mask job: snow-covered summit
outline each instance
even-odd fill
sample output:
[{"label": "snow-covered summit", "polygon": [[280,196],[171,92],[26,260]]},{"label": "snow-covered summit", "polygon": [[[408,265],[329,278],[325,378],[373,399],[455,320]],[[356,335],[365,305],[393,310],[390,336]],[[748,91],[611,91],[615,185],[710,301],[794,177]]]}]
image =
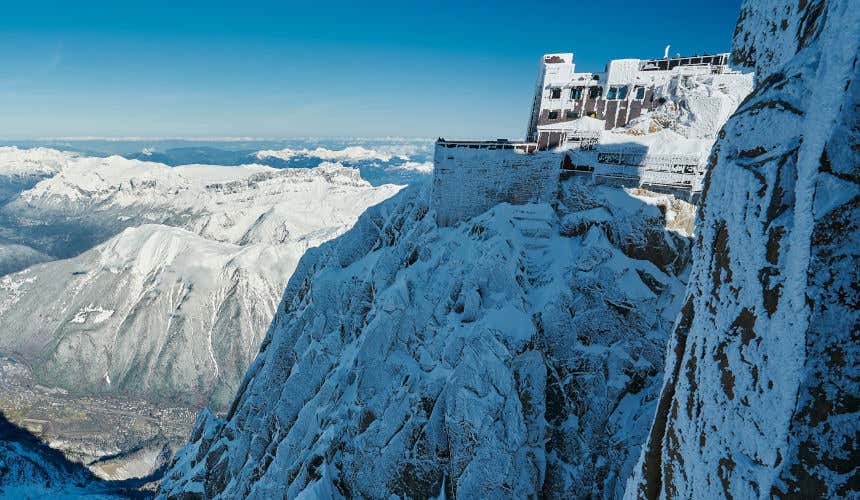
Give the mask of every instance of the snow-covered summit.
[{"label": "snow-covered summit", "polygon": [[462,497],[572,496],[587,491],[618,491],[633,464],[652,415],[665,334],[680,305],[688,239],[666,229],[664,213],[691,212],[689,204],[647,203],[618,188],[565,185],[554,209],[548,204],[500,205],[453,228],[437,227],[426,191],[415,187],[367,211],[348,233],[306,254],[289,283],[275,319],[224,421],[205,415],[162,484],[162,493],[169,496],[196,491],[210,498],[296,496],[325,492],[334,497],[438,496],[442,491]]},{"label": "snow-covered summit", "polygon": [[288,160],[298,156],[309,156],[331,161],[346,160],[358,161],[363,160],[378,160],[384,162],[390,161],[394,155],[360,146],[350,146],[340,150],[336,150],[320,147],[313,149],[294,149],[286,148],[278,150],[262,150],[255,153],[253,156],[259,159],[276,158],[284,160]]}]

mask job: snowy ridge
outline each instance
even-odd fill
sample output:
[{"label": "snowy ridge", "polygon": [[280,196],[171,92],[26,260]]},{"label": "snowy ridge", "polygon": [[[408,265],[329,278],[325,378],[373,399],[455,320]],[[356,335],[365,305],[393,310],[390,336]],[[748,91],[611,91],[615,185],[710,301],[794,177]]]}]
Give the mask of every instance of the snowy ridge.
[{"label": "snowy ridge", "polygon": [[[259,165],[235,167],[196,165],[173,167],[114,156],[106,158],[79,158],[54,176],[26,191],[4,209],[8,213],[24,213],[58,217],[64,210],[79,215],[95,210],[98,215],[122,211],[122,217],[135,216],[134,208],[140,210],[139,216],[157,223],[174,214],[186,214],[188,221],[184,225],[205,237],[221,241],[239,242],[250,228],[263,219],[271,217],[267,210],[274,208],[282,216],[287,230],[302,233],[318,228],[340,225],[354,217],[350,205],[356,202],[352,195],[362,196],[364,190],[378,201],[398,191],[395,186],[384,186],[372,191],[356,170],[328,163],[313,169],[276,169]],[[306,203],[297,202],[295,196],[314,201],[314,217],[308,217]]]},{"label": "snowy ridge", "polygon": [[75,158],[77,154],[57,151],[53,149],[45,148],[20,149],[16,147],[0,147],[0,178],[15,177],[32,177],[53,175],[63,169],[68,163],[70,159]]},{"label": "snowy ridge", "polygon": [[860,179],[860,64],[860,12],[850,0],[786,3],[778,1],[747,1],[743,7],[735,38],[737,58],[758,71],[756,89],[727,123],[714,150],[699,215],[688,299],[669,346],[665,384],[649,440],[627,494],[631,497],[723,497],[746,498],[776,496],[812,498],[856,497],[858,492],[858,360],[857,327],[860,320],[857,285],[860,266]]},{"label": "snowy ridge", "polygon": [[378,160],[384,162],[391,160],[393,156],[390,154],[377,151],[359,146],[352,146],[339,150],[332,150],[325,148],[319,147],[313,150],[305,149],[296,150],[287,148],[279,150],[262,150],[255,153],[254,156],[259,159],[273,158],[288,160],[298,156],[316,157],[325,160],[350,160],[354,161],[361,160]]},{"label": "snowy ridge", "polygon": [[[306,254],[287,288],[277,314],[224,422],[202,413],[189,444],[179,455],[161,485],[165,497],[193,491],[210,498],[296,496],[325,492],[333,497],[439,496],[484,497],[568,496],[587,491],[620,492],[639,452],[631,443],[643,442],[653,412],[666,332],[680,306],[688,240],[664,229],[664,217],[658,208],[618,189],[565,184],[556,210],[547,205],[501,205],[456,227],[437,228],[426,191],[413,188],[367,211],[348,233]],[[691,207],[664,205],[667,212]]]},{"label": "snowy ridge", "polygon": [[[60,258],[73,257],[129,227],[152,223],[186,228],[208,239],[239,244],[258,243],[276,244],[306,239],[309,245],[317,244],[348,228],[363,209],[396,193],[401,187],[393,185],[370,186],[356,170],[327,162],[313,169],[277,169],[260,165],[228,166],[195,165],[171,167],[158,163],[129,160],[117,156],[98,158],[70,156],[66,165],[49,177],[14,190],[9,202],[0,207],[0,244],[14,244],[29,247],[0,261],[0,268],[13,272],[37,260],[23,251]],[[32,150],[15,150],[13,156],[19,164],[34,154]]]}]

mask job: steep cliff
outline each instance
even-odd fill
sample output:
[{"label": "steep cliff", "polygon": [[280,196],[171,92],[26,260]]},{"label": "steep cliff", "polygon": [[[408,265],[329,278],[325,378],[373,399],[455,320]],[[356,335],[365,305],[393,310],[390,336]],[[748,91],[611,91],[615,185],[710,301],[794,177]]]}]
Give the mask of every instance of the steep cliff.
[{"label": "steep cliff", "polygon": [[276,317],[224,421],[203,414],[191,439],[161,484],[164,496],[197,493],[210,497],[334,496],[384,498],[394,494],[422,499],[445,492],[467,498],[597,495],[620,495],[647,432],[658,392],[666,336],[682,302],[689,239],[665,228],[668,223],[682,229],[691,220],[692,206],[663,197],[631,194],[616,188],[564,184],[553,204],[500,205],[453,228],[437,227],[425,190],[412,189],[365,212],[351,232],[306,254],[291,280]]},{"label": "steep cliff", "polygon": [[858,334],[860,330],[860,232],[860,63],[860,8],[851,0],[785,1],[747,1],[741,12],[733,48],[737,63],[756,68],[756,87],[725,126],[714,148],[697,221],[694,262],[685,306],[669,346],[664,386],[654,423],[639,466],[626,494],[631,497],[746,498],[774,496],[831,497],[857,496],[860,485]]}]

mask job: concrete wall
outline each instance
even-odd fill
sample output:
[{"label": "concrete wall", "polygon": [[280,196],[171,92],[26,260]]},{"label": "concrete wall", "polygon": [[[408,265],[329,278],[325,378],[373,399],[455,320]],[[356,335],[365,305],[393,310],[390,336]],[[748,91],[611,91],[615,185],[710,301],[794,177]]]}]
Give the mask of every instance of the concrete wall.
[{"label": "concrete wall", "polygon": [[549,201],[557,189],[561,156],[547,152],[527,154],[511,149],[462,146],[448,147],[455,143],[436,143],[434,161],[433,200],[437,223],[442,226],[450,226],[484,212],[498,203],[524,204],[533,201]]}]

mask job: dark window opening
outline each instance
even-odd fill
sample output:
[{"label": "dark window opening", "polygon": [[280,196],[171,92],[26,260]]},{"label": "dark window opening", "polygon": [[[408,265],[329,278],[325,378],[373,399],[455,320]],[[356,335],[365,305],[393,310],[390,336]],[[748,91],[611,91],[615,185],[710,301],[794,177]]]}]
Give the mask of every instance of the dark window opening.
[{"label": "dark window opening", "polygon": [[549,111],[548,114],[548,119],[553,120],[558,119],[559,113],[558,111]]},{"label": "dark window opening", "polygon": [[594,99],[600,98],[602,95],[602,87],[598,86],[594,86],[589,88],[589,98]]},{"label": "dark window opening", "polygon": [[628,86],[611,86],[608,91],[607,96],[607,100],[621,100],[626,99],[628,92]]},{"label": "dark window opening", "polygon": [[580,100],[582,97],[583,91],[583,87],[575,87],[571,89],[571,99],[574,100]]},{"label": "dark window opening", "polygon": [[565,113],[565,118],[568,119],[575,119],[579,118],[579,114],[572,110],[566,110]]},{"label": "dark window opening", "polygon": [[645,88],[640,86],[637,86],[635,92],[635,99],[638,100],[644,100],[645,96]]},{"label": "dark window opening", "polygon": [[550,98],[553,99],[557,99],[561,98],[561,89],[559,88],[554,88],[550,89]]}]

